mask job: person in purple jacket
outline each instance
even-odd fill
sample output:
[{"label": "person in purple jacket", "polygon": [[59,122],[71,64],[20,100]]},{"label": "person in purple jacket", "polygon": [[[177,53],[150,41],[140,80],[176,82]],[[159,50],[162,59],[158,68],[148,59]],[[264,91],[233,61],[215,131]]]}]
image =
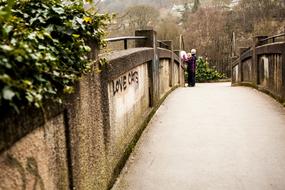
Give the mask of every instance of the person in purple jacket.
[{"label": "person in purple jacket", "polygon": [[195,80],[196,64],[196,51],[197,50],[193,49],[191,51],[191,56],[188,56],[187,60],[185,61],[187,64],[188,80],[188,87],[194,87],[195,85]]}]

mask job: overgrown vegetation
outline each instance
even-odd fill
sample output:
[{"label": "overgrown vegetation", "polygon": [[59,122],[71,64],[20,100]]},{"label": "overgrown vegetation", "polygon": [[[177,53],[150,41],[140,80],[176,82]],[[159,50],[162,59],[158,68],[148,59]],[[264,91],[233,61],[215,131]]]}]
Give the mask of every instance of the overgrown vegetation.
[{"label": "overgrown vegetation", "polygon": [[13,107],[17,110],[23,105],[33,105],[39,108],[45,99],[51,99],[61,102],[60,94],[65,93],[72,93],[74,82],[79,79],[82,74],[88,72],[91,66],[92,62],[87,56],[91,49],[87,44],[91,42],[99,46],[104,44],[106,21],[109,21],[109,16],[96,14],[85,11],[81,3],[70,3],[64,4],[59,0],[30,0],[22,1],[0,0],[0,106],[6,106]]},{"label": "overgrown vegetation", "polygon": [[209,63],[205,60],[203,58],[199,58],[196,63],[196,81],[199,82],[204,82],[213,81],[221,79],[225,79],[226,78],[225,74],[223,74],[214,69],[209,67]]}]

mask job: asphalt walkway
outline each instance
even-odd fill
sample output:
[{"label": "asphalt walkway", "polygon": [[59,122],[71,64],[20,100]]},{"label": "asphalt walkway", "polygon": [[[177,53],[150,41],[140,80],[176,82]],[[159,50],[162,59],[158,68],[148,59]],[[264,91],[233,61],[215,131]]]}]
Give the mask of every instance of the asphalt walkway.
[{"label": "asphalt walkway", "polygon": [[112,190],[285,190],[285,109],[272,98],[251,88],[243,87],[230,87],[230,83],[216,83],[214,84],[199,84],[194,88],[181,88],[175,91],[170,95],[159,109],[141,138],[116,184]]}]

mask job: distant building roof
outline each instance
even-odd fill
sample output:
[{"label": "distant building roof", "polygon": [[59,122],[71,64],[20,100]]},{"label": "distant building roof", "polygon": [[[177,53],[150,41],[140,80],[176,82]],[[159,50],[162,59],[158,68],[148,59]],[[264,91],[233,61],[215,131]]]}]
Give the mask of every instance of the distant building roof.
[{"label": "distant building roof", "polygon": [[191,9],[193,5],[193,3],[188,3],[186,4],[174,4],[171,9],[172,16],[173,15],[179,17],[181,17],[183,12],[184,12],[186,7],[189,7],[187,8]]},{"label": "distant building roof", "polygon": [[180,12],[184,11],[185,10],[185,6],[181,4],[179,5],[174,4],[171,10],[173,11]]}]

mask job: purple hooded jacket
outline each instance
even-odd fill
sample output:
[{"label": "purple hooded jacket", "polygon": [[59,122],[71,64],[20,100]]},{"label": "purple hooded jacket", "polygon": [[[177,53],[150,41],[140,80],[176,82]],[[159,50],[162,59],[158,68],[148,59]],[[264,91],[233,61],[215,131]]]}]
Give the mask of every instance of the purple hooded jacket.
[{"label": "purple hooded jacket", "polygon": [[190,56],[190,58],[186,60],[187,66],[187,70],[190,71],[195,72],[196,68],[196,56],[194,55],[193,54],[191,58]]}]

